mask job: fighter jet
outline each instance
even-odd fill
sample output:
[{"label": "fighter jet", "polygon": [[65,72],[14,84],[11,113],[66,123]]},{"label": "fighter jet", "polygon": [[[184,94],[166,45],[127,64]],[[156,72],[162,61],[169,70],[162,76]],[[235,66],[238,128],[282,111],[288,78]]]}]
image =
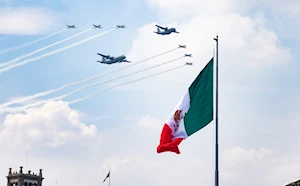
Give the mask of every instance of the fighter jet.
[{"label": "fighter jet", "polygon": [[68,30],[69,29],[72,28],[76,28],[75,25],[67,25]]},{"label": "fighter jet", "polygon": [[187,62],[186,62],[186,65],[194,66],[193,65],[192,61],[191,63]]},{"label": "fighter jet", "polygon": [[102,28],[101,25],[97,25],[93,24],[94,28],[100,28],[98,29]]},{"label": "fighter jet", "polygon": [[[162,27],[158,25],[154,25],[157,27],[157,32],[153,32],[161,35],[168,35],[172,33],[172,32],[176,33],[180,33],[176,31],[176,28],[171,27],[173,28],[163,27]],[[161,29],[164,31],[159,30]]]},{"label": "fighter jet", "polygon": [[125,28],[125,25],[117,25],[116,29],[117,27],[117,29],[120,28]]},{"label": "fighter jet", "polygon": [[96,62],[107,64],[112,64],[117,63],[126,62],[130,63],[131,62],[126,60],[126,56],[122,55],[117,57],[113,57],[108,55],[104,55],[99,53],[96,53],[101,56],[102,56],[102,61],[98,61]]},{"label": "fighter jet", "polygon": [[192,57],[192,54],[185,54],[185,57]]},{"label": "fighter jet", "polygon": [[179,45],[179,48],[186,48],[186,45]]}]

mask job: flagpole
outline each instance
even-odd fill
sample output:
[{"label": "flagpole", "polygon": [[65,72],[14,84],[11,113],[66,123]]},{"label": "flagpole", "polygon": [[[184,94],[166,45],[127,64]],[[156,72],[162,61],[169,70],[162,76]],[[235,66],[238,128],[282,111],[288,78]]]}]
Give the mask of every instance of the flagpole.
[{"label": "flagpole", "polygon": [[109,178],[109,186],[110,186],[111,176],[111,170],[110,168],[109,175],[110,173]]},{"label": "flagpole", "polygon": [[219,186],[219,178],[218,161],[218,34],[214,39],[216,42],[216,135],[215,154],[216,152],[215,157],[215,186]]},{"label": "flagpole", "polygon": [[27,168],[28,162],[28,152],[26,155],[26,171],[28,171],[28,166]]}]

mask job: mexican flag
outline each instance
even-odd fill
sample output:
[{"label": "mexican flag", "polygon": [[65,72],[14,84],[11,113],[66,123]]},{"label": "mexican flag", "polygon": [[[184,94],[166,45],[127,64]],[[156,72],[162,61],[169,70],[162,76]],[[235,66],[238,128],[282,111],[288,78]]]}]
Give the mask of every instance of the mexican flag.
[{"label": "mexican flag", "polygon": [[179,102],[173,111],[167,119],[163,127],[160,139],[160,143],[157,149],[157,153],[168,152],[166,151],[173,152],[180,154],[178,146],[182,140],[187,138],[208,124],[213,120],[213,70],[213,57],[208,64],[204,68],[196,78],[190,86],[188,90]]}]

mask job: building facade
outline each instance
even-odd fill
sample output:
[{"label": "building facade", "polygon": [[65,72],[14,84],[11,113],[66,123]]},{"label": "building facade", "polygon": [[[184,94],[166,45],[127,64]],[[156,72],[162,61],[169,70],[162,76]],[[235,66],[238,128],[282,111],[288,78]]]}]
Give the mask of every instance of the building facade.
[{"label": "building facade", "polygon": [[23,167],[21,166],[19,170],[20,171],[12,171],[12,168],[9,168],[9,171],[7,176],[7,186],[42,186],[42,182],[44,178],[43,179],[42,173],[42,169],[40,169],[38,174],[36,174],[33,172],[31,173],[30,169],[27,173],[23,173]]}]

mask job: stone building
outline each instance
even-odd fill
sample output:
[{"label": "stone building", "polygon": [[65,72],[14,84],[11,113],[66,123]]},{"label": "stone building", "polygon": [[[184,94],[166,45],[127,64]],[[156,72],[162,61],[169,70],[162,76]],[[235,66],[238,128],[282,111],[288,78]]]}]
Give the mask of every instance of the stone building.
[{"label": "stone building", "polygon": [[296,181],[290,183],[284,186],[300,186],[300,180]]},{"label": "stone building", "polygon": [[21,166],[19,170],[19,172],[15,171],[12,171],[12,168],[9,168],[8,176],[6,176],[7,178],[7,186],[42,186],[42,182],[44,178],[42,176],[42,169],[39,170],[39,174],[35,174],[35,173],[28,170],[28,173],[23,173],[23,167]]}]

